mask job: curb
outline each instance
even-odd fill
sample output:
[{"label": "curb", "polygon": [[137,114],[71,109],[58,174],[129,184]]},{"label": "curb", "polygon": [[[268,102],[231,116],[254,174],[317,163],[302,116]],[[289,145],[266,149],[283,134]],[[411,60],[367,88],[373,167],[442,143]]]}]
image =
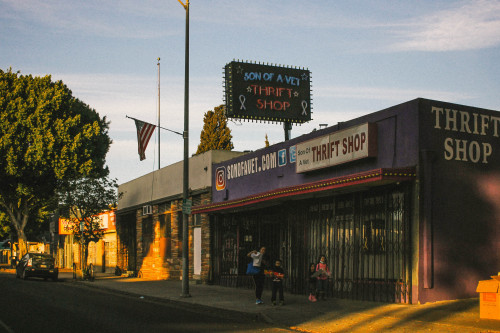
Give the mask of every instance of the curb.
[{"label": "curb", "polygon": [[271,325],[276,325],[276,323],[266,314],[262,312],[259,312],[257,315],[257,317],[260,317],[260,321],[264,322]]},{"label": "curb", "polygon": [[235,317],[247,321],[256,321],[272,325],[276,325],[271,318],[262,312],[256,313],[252,313],[216,307],[183,301],[182,298],[177,299],[166,297],[143,296],[139,294],[122,290],[96,285],[91,282],[79,280],[71,280],[70,284],[77,284],[84,287],[92,288],[102,290],[111,293],[142,299],[147,301],[160,303],[178,307],[181,306],[184,310],[192,312],[201,312],[224,319],[234,319]]}]

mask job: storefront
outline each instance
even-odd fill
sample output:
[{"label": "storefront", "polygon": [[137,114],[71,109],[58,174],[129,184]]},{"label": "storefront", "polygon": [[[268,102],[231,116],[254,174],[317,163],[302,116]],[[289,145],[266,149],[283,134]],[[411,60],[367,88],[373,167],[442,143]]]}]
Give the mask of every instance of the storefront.
[{"label": "storefront", "polygon": [[295,293],[305,293],[307,266],[325,254],[332,272],[327,294],[334,297],[391,302],[415,303],[476,296],[475,289],[478,280],[487,278],[500,269],[499,247],[500,211],[495,193],[500,193],[499,112],[423,99],[418,99],[323,129],[213,166],[212,204],[193,207],[193,214],[209,214],[212,230],[214,282],[234,286],[247,286],[251,284],[249,277],[244,275],[248,251],[266,245],[269,260],[282,259],[287,273],[286,288]]}]

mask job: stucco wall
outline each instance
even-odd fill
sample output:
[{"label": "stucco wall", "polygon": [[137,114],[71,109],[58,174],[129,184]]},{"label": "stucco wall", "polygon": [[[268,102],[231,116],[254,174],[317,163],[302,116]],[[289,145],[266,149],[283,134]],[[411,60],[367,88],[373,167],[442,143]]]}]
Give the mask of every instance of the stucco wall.
[{"label": "stucco wall", "polygon": [[[163,168],[123,184],[120,184],[118,190],[122,195],[118,202],[118,210],[120,211],[157,200],[170,197],[181,194],[183,189],[183,162],[181,161]],[[194,190],[211,187],[212,164],[216,163],[245,154],[241,152],[219,150],[217,151],[210,151],[194,156],[189,159],[189,189]]]}]

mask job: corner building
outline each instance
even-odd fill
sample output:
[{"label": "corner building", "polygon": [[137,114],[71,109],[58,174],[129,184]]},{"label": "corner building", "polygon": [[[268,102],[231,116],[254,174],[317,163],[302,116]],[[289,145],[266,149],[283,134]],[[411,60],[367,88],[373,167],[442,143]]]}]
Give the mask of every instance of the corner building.
[{"label": "corner building", "polygon": [[[117,267],[127,274],[152,279],[175,279],[179,280],[182,276],[182,254],[183,204],[183,162],[181,161],[119,185],[118,192],[122,194],[118,201],[118,208],[116,214],[117,249]],[[189,216],[188,226],[189,270],[189,278],[197,281],[206,282],[210,280],[210,227],[207,216],[203,214]],[[243,154],[238,152],[222,151],[210,151],[189,158],[189,193],[188,197],[194,206],[211,203],[211,177],[213,164]]]},{"label": "corner building", "polygon": [[266,245],[268,260],[282,259],[286,273],[285,288],[292,293],[306,293],[308,266],[325,254],[332,274],[328,286],[329,297],[385,302],[420,303],[477,296],[475,290],[477,282],[497,273],[500,265],[500,112],[420,98],[320,130],[213,165],[212,203],[193,206],[192,214],[205,214],[211,226],[211,274],[215,283],[237,287],[251,286],[251,277],[245,275],[248,251]]}]

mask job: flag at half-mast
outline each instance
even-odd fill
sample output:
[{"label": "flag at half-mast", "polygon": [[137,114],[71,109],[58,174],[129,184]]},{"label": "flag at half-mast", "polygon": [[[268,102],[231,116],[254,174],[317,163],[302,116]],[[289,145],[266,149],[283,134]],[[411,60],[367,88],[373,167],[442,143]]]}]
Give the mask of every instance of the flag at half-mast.
[{"label": "flag at half-mast", "polygon": [[148,123],[135,119],[134,120],[136,125],[137,131],[138,147],[138,151],[140,158],[141,161],[145,159],[145,151],[152,135],[153,134],[156,127],[155,125]]}]

